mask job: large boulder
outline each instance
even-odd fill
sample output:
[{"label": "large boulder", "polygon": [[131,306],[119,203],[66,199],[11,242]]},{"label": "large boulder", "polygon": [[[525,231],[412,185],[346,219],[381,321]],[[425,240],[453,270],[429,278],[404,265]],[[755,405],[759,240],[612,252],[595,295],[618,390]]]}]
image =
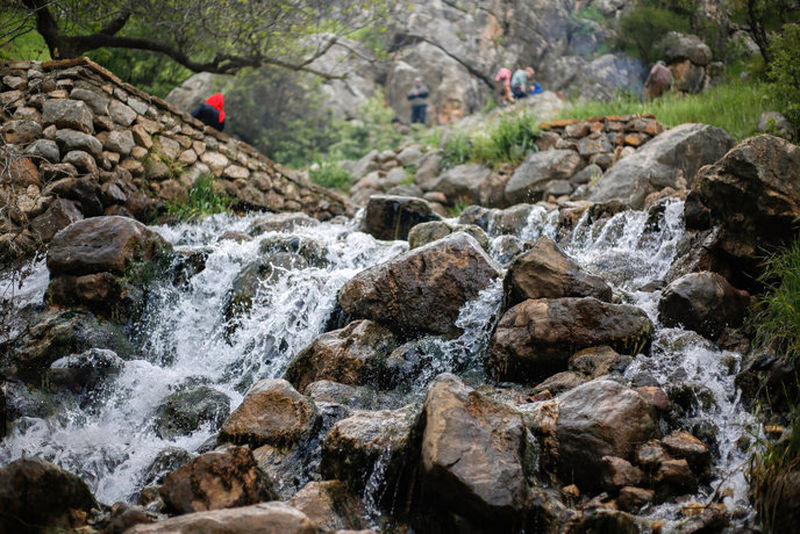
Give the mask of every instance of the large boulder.
[{"label": "large boulder", "polygon": [[219,440],[237,443],[247,443],[254,447],[267,444],[277,447],[292,447],[303,439],[308,438],[320,422],[320,416],[314,402],[297,392],[286,380],[276,379],[264,379],[253,385],[238,408],[230,416],[221,427]]},{"label": "large boulder", "polygon": [[435,511],[436,517],[445,512],[465,519],[480,531],[515,531],[522,522],[527,496],[526,469],[533,467],[525,464],[528,444],[522,416],[514,409],[477,392],[449,373],[439,377],[430,389],[425,401],[423,415],[425,424],[421,449],[422,470],[421,505]]},{"label": "large boulder", "polygon": [[705,66],[709,64],[713,57],[711,49],[697,35],[688,35],[673,31],[668,33],[660,42],[659,45],[663,50],[666,61],[670,64],[688,59],[693,63],[700,66]]},{"label": "large boulder", "polygon": [[655,415],[650,404],[634,390],[614,381],[598,379],[579,386],[563,394],[559,399],[558,416],[556,424],[558,443],[558,468],[562,482],[575,482],[582,491],[597,491],[601,489],[601,478],[597,476],[604,468],[603,456],[612,456],[633,462],[636,446],[653,437],[657,430]]},{"label": "large boulder", "polygon": [[308,384],[321,380],[328,380],[350,385],[373,385],[391,388],[395,384],[386,365],[386,360],[399,343],[392,331],[368,319],[349,323],[345,328],[320,335],[312,344],[298,353],[289,365],[284,376],[297,390],[303,392]]},{"label": "large boulder", "polygon": [[741,325],[750,300],[747,292],[735,288],[724,278],[718,274],[709,272],[687,274],[671,283],[664,291],[658,304],[659,320],[666,326],[681,326],[695,331],[715,341],[726,327],[737,327]]},{"label": "large boulder", "polygon": [[584,166],[583,160],[578,153],[572,150],[549,150],[531,154],[516,170],[505,186],[505,201],[510,205],[540,200],[550,182],[556,180],[568,180]]},{"label": "large boulder", "polygon": [[461,201],[465,201],[471,204],[479,203],[482,188],[492,173],[491,169],[479,163],[471,163],[456,166],[444,172],[428,186],[427,190],[438,191],[443,193],[451,204]]},{"label": "large boulder", "polygon": [[181,514],[247,505],[274,499],[275,495],[271,481],[258,467],[251,451],[246,447],[228,446],[200,456],[166,476],[159,492],[168,510],[177,514]]},{"label": "large boulder", "polygon": [[[360,492],[368,485],[378,486],[374,491],[398,488],[408,483],[418,454],[418,437],[415,431],[419,414],[419,407],[414,404],[396,410],[358,411],[349,417],[338,421],[327,434],[322,445],[321,475],[326,479],[342,480],[353,491]],[[383,491],[382,495],[388,499],[395,491]]]},{"label": "large boulder", "polygon": [[653,326],[644,311],[634,306],[606,303],[591,297],[584,298],[529,299],[511,308],[502,317],[492,338],[487,366],[494,375],[501,379],[518,381],[541,380],[557,372],[566,370],[570,356],[581,349],[594,346],[606,345],[623,354],[634,354],[648,349],[653,333]]},{"label": "large boulder", "polygon": [[14,461],[0,469],[0,531],[9,533],[18,532],[40,532],[81,527],[85,521],[87,514],[98,505],[85,482],[78,477],[49,462],[33,457],[26,457]]},{"label": "large boulder", "polygon": [[573,260],[566,255],[551,238],[541,237],[530,250],[516,257],[510,265],[504,280],[504,285],[509,305],[514,305],[527,299],[571,297],[594,297],[604,301],[611,301],[612,293],[611,287],[599,277],[586,272]]},{"label": "large boulder", "polygon": [[339,302],[345,311],[354,317],[371,319],[408,333],[418,332],[457,335],[459,330],[455,323],[461,308],[465,303],[476,298],[479,292],[500,275],[500,268],[482,249],[474,238],[461,231],[436,241],[361,272],[343,286],[338,295]]},{"label": "large boulder", "polygon": [[140,524],[126,531],[129,534],[276,534],[318,534],[318,529],[306,515],[285,503],[279,502],[268,502],[235,508],[193,513],[146,525]]},{"label": "large boulder", "polygon": [[[701,229],[710,224],[721,227],[721,236],[712,244],[706,246],[713,253],[723,258],[742,274],[741,280],[731,280],[736,284],[746,288],[760,273],[764,252],[789,243],[797,233],[797,222],[800,217],[800,148],[781,138],[763,134],[745,141],[735,147],[716,163],[701,170],[686,202],[687,227]],[[688,217],[692,213],[704,213],[705,217]]]},{"label": "large boulder", "polygon": [[407,239],[410,229],[417,224],[440,219],[434,212],[432,207],[427,201],[417,198],[386,195],[375,195],[370,198],[367,204],[362,226],[363,231],[372,235],[378,239],[389,240]]},{"label": "large boulder", "polygon": [[43,102],[42,115],[42,120],[43,124],[47,125],[54,124],[58,129],[65,128],[78,130],[88,134],[94,133],[93,118],[92,112],[88,106],[83,101],[66,99],[50,99]]},{"label": "large boulder", "polygon": [[118,275],[126,275],[133,263],[150,261],[162,251],[170,249],[170,245],[158,234],[137,221],[126,217],[110,216],[106,217],[95,217],[75,222],[58,233],[51,242],[47,257],[47,264],[52,276],[63,275],[84,275],[102,272],[108,272]]},{"label": "large boulder", "polygon": [[177,436],[189,434],[204,426],[208,426],[215,430],[219,428],[230,414],[230,399],[223,393],[206,386],[199,387],[176,392],[168,396],[164,403],[159,407],[156,419],[156,433],[163,439],[171,440]]},{"label": "large boulder", "polygon": [[697,171],[704,165],[716,162],[735,144],[734,139],[725,131],[715,127],[701,124],[683,124],[657,136],[633,154],[621,160],[600,178],[590,189],[588,200],[602,202],[614,199],[622,200],[634,208],[642,209],[646,196],[667,187],[678,189],[691,187],[694,182]]}]

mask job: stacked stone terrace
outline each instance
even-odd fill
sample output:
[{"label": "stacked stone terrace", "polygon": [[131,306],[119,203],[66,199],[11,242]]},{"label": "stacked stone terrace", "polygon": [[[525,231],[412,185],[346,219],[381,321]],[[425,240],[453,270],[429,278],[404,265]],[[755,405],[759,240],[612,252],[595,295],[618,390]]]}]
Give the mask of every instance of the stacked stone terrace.
[{"label": "stacked stone terrace", "polygon": [[165,213],[168,202],[185,201],[192,186],[203,176],[214,176],[213,189],[234,199],[237,208],[274,211],[302,211],[321,220],[353,213],[349,203],[342,197],[269,160],[251,146],[208,127],[173,106],[126,83],[87,58],[45,62],[0,62],[0,264],[31,255],[60,229],[77,220],[98,215],[126,215],[150,223]]}]

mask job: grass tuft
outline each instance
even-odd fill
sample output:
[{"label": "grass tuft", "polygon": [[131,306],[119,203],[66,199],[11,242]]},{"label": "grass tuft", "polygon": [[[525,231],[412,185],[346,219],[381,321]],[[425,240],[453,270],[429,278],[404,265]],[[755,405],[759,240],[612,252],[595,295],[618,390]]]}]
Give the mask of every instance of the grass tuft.
[{"label": "grass tuft", "polygon": [[167,208],[169,214],[175,216],[180,221],[193,220],[208,215],[225,212],[230,209],[233,199],[214,192],[214,178],[211,174],[200,177],[189,191],[188,195],[188,199],[185,203],[177,201],[168,203]]},{"label": "grass tuft", "polygon": [[352,184],[353,178],[351,174],[338,163],[324,161],[318,163],[318,167],[314,167],[309,170],[309,176],[312,182],[316,184],[327,188],[343,190],[347,190]]}]

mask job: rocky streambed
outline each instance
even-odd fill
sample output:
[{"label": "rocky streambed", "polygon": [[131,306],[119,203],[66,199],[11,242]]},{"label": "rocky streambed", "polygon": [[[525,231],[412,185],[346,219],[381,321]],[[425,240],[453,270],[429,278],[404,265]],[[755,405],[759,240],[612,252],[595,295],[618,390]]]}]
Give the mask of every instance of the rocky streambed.
[{"label": "rocky streambed", "polygon": [[[667,296],[680,288],[662,283],[688,243],[682,200],[666,199],[643,211],[595,209],[588,203],[561,206],[520,204],[503,211],[470,207],[457,219],[410,224],[410,241],[383,241],[372,236],[402,200],[374,198],[393,208],[380,217],[319,222],[301,214],[214,216],[195,223],[148,228],[128,218],[99,217],[76,222],[55,238],[45,261],[32,264],[25,278],[3,281],[16,317],[4,331],[5,410],[9,431],[0,444],[0,476],[10,482],[0,492],[4,512],[25,521],[119,532],[138,522],[132,532],[222,531],[253,532],[267,524],[283,532],[347,529],[442,531],[680,530],[685,532],[753,523],[742,465],[747,453],[741,437],[758,432],[733,383],[742,355],[713,342],[735,317],[707,315],[719,332],[675,327]],[[678,278],[694,296],[707,281]],[[58,497],[58,505],[25,487]],[[740,293],[724,287],[734,302]]]}]

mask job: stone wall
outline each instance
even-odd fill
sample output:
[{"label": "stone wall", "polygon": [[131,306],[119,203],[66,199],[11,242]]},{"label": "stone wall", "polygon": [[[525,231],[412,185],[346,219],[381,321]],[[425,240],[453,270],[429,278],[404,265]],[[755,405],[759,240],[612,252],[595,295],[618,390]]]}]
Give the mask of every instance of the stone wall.
[{"label": "stone wall", "polygon": [[31,256],[51,239],[57,231],[76,220],[99,215],[125,215],[150,224],[166,213],[168,202],[185,201],[192,186],[203,176],[213,175],[213,189],[234,199],[236,208],[276,211],[302,211],[320,219],[352,214],[352,208],[344,198],[275,163],[246,144],[206,126],[175,107],[124,82],[87,58],[40,63],[21,61],[0,63],[0,252],[0,268],[15,259]]}]

